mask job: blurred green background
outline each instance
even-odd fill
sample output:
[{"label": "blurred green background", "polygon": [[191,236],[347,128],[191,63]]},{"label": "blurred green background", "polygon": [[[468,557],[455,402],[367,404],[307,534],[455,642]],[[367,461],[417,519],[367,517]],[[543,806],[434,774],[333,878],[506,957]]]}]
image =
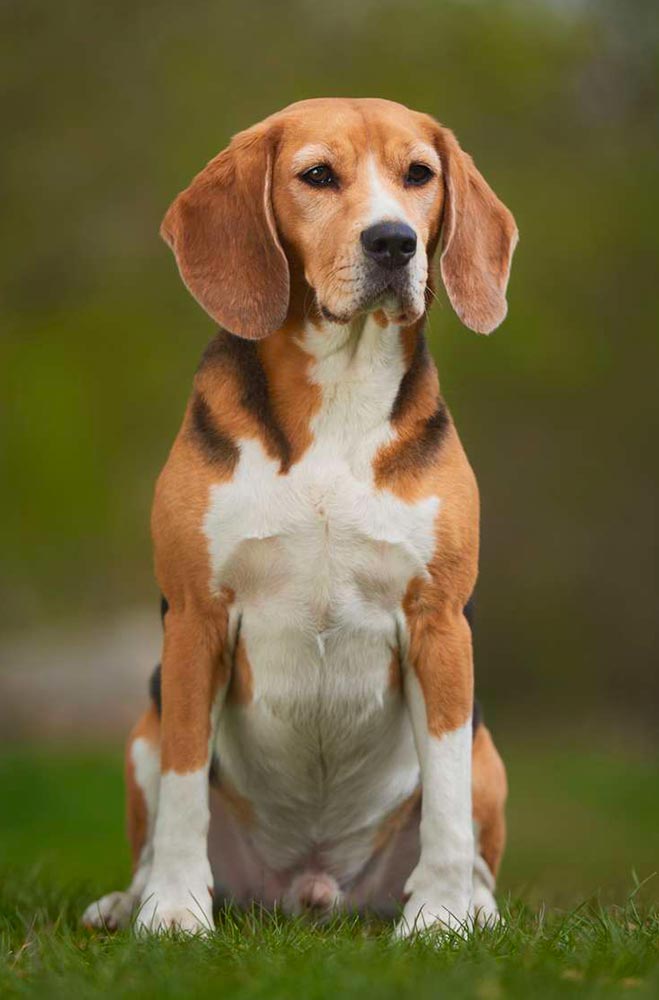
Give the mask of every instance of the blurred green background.
[{"label": "blurred green background", "polygon": [[[197,359],[214,328],[184,289],[157,229],[169,201],[232,134],[290,102],[310,95],[384,96],[432,113],[453,129],[517,220],[522,237],[511,275],[509,320],[488,340],[462,329],[442,295],[430,318],[430,336],[443,387],[480,482],[483,503],[482,554],[476,643],[478,688],[503,743],[534,731],[559,744],[566,732],[610,749],[653,754],[658,699],[657,442],[659,437],[657,268],[659,244],[659,12],[655,1],[410,0],[209,2],[26,0],[1,5],[3,236],[0,273],[2,410],[0,685],[21,635],[38,644],[31,657],[47,670],[53,634],[65,635],[148,608],[157,616],[148,527],[152,487],[179,424]],[[567,756],[537,764],[558,788]],[[605,802],[607,763],[597,771]],[[68,692],[60,688],[52,700],[66,707]],[[592,785],[586,768],[577,786],[584,791]],[[531,802],[531,822],[543,812]],[[568,821],[555,834],[568,837]]]}]

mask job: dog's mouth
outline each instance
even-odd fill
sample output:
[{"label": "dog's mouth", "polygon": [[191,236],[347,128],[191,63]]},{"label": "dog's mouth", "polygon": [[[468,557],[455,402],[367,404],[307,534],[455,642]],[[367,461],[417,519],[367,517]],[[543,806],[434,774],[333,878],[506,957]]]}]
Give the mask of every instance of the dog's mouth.
[{"label": "dog's mouth", "polygon": [[371,280],[364,292],[356,303],[352,304],[350,310],[338,312],[319,301],[319,308],[323,317],[331,323],[347,324],[358,317],[378,312],[383,313],[389,322],[399,324],[410,323],[419,318],[419,307],[415,300],[407,279],[399,280],[389,275]]}]

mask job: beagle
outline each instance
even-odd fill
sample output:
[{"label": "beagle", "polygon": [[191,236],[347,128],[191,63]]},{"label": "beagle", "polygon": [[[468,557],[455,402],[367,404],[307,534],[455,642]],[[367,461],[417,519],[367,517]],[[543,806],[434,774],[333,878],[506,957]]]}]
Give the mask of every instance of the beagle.
[{"label": "beagle", "polygon": [[438,376],[424,339],[425,316],[433,293],[430,263],[435,255],[451,305],[468,328],[487,334],[506,317],[506,289],[517,233],[514,221],[450,132],[428,116],[382,99],[320,99],[298,102],[239,135],[195,177],[169,208],[161,228],[189,291],[221,328],[202,357],[180,431],[156,487],[152,519],[156,574],[164,597],[162,666],[152,684],[152,701],[129,737],[126,759],[128,826],[135,872],[128,890],[109,894],[87,907],[84,924],[114,928],[135,920],[137,929],[201,931],[213,927],[213,896],[324,917],[339,909],[399,914],[397,936],[428,928],[458,929],[498,919],[493,887],[505,841],[506,774],[488,730],[474,714],[471,630],[465,612],[477,575],[479,502],[476,482],[439,389]]}]

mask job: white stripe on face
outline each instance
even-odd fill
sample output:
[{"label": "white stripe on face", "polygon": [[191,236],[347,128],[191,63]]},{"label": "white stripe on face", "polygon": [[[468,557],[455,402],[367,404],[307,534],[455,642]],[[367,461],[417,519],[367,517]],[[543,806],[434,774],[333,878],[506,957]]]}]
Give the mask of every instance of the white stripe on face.
[{"label": "white stripe on face", "polygon": [[384,221],[400,221],[412,225],[402,205],[392,193],[378,168],[375,157],[370,155],[367,162],[367,169],[369,177],[369,204],[368,215],[365,221],[365,227]]}]

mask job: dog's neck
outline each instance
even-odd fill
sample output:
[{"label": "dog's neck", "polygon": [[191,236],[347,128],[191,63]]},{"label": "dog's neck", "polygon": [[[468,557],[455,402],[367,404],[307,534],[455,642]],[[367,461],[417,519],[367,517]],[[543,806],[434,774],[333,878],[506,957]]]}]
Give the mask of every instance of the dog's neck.
[{"label": "dog's neck", "polygon": [[236,445],[244,437],[259,437],[267,454],[285,471],[314,443],[326,438],[348,451],[367,435],[382,433],[383,441],[391,421],[398,428],[434,413],[440,401],[437,374],[426,347],[422,320],[407,328],[388,322],[382,312],[363,316],[346,325],[320,320],[292,323],[259,342],[249,342],[221,331],[208,347],[197,374],[195,400],[203,399],[213,426]]}]

